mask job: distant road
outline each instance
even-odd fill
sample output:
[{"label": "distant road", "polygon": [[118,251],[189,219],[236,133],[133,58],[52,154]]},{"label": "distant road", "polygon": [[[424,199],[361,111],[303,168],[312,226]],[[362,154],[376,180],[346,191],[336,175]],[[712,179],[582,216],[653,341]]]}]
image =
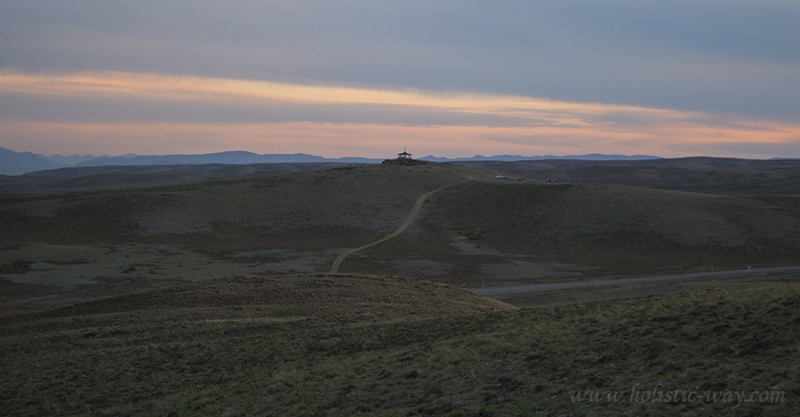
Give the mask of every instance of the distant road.
[{"label": "distant road", "polygon": [[757,268],[749,269],[685,274],[622,279],[598,281],[591,281],[545,284],[533,284],[520,286],[504,287],[477,288],[468,290],[474,293],[492,297],[505,295],[531,293],[578,288],[606,286],[668,281],[676,281],[700,278],[705,278],[743,276],[762,273],[800,271],[800,266],[793,266],[791,267]]},{"label": "distant road", "polygon": [[426,199],[432,195],[442,190],[465,182],[470,180],[463,180],[443,186],[424,194],[417,199],[410,213],[400,227],[392,233],[376,241],[366,245],[352,249],[349,249],[336,258],[329,272],[330,273],[337,273],[344,259],[348,256],[360,251],[384,242],[397,236],[406,230],[409,225],[412,224],[422,207]]}]

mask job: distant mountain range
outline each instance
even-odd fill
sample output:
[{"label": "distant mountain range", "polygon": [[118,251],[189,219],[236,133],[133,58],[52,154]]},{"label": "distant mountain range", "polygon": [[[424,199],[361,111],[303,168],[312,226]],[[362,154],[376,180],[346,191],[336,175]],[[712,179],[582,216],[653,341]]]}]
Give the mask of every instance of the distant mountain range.
[{"label": "distant mountain range", "polygon": [[5,175],[19,175],[28,172],[59,168],[64,167],[65,165],[29,152],[17,152],[4,148],[0,148],[0,174]]},{"label": "distant mountain range", "polygon": [[[216,153],[188,155],[184,154],[166,155],[140,155],[130,154],[118,156],[68,155],[70,156],[34,154],[29,152],[17,152],[4,148],[0,148],[0,175],[16,175],[43,170],[73,167],[120,166],[177,165],[224,164],[236,165],[266,163],[309,163],[330,162],[353,163],[381,163],[383,159],[355,157],[329,158],[301,153],[291,154],[266,154],[262,155],[245,151],[232,151]],[[638,155],[631,156],[619,155],[589,154],[585,155],[553,156],[526,156],[516,155],[476,156],[469,158],[451,158],[428,156],[419,159],[438,162],[538,160],[547,159],[610,160],[635,160],[660,159],[656,156]]]},{"label": "distant mountain range", "polygon": [[270,163],[337,162],[354,163],[378,163],[383,160],[356,157],[334,158],[326,158],[302,153],[290,154],[266,154],[262,155],[245,151],[229,151],[217,153],[188,155],[184,154],[166,155],[161,156],[153,155],[148,156],[130,155],[111,157],[105,156],[79,162],[73,165],[77,167],[100,166],[131,166],[154,165],[183,165],[216,164],[242,165],[247,164]]}]

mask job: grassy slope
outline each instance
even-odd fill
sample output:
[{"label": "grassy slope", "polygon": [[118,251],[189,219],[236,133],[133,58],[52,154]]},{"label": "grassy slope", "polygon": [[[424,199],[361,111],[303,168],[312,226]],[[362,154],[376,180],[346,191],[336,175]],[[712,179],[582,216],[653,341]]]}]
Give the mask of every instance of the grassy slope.
[{"label": "grassy slope", "polygon": [[[472,161],[459,164],[492,171],[519,175],[542,180],[546,178],[559,179],[563,182],[596,183],[638,186],[716,194],[757,195],[800,195],[800,162],[796,160],[753,160],[699,157],[686,158],[633,161],[545,160],[508,162],[496,161]],[[343,163],[289,163],[291,164],[209,165],[138,166],[112,166],[58,169],[27,174],[23,176],[0,176],[0,193],[27,192],[48,192],[132,188],[196,182],[213,178],[228,178],[240,176],[261,176],[320,170],[351,165]]]},{"label": "grassy slope", "polygon": [[686,191],[702,193],[730,195],[787,195],[800,196],[800,160],[753,160],[703,157],[684,158],[637,161],[600,161],[554,160],[505,162],[468,162],[463,164],[470,166],[543,180],[547,178],[558,179],[563,182],[613,184]]},{"label": "grassy slope", "polygon": [[[216,280],[79,305],[74,308],[0,319],[0,351],[3,357],[0,403],[8,414],[245,415],[706,415],[787,415],[800,413],[796,329],[799,323],[800,285],[769,284],[612,301],[590,302],[522,311],[440,285],[376,277],[286,276]],[[793,197],[734,198],[620,186],[566,185],[490,181],[469,183],[432,196],[417,226],[402,236],[345,261],[343,271],[443,272],[430,278],[460,283],[471,282],[498,271],[502,277],[536,263],[590,265],[579,274],[624,274],[686,264],[688,268],[724,262],[784,262],[797,259],[798,216]],[[259,178],[231,179],[139,190],[0,197],[1,247],[37,242],[115,242],[174,243],[214,253],[273,248],[320,250],[358,245],[394,230],[418,196],[441,185],[485,173],[464,167],[432,164],[416,167],[375,167]],[[593,389],[628,391],[637,383],[643,389],[754,390],[785,390],[787,399],[781,404],[680,403],[670,404],[591,403],[570,401],[570,391]]]},{"label": "grassy slope", "polygon": [[[494,181],[469,183],[445,190],[431,199],[415,231],[365,252],[369,257],[348,261],[342,270],[378,272],[399,261],[398,254],[407,259],[424,259],[452,266],[444,269],[456,282],[479,283],[483,279],[510,285],[515,267],[522,281],[558,278],[557,270],[536,274],[537,265],[577,265],[573,277],[668,273],[726,267],[741,268],[750,265],[794,264],[800,257],[800,216],[786,207],[785,199],[753,199],[613,185],[551,184]],[[471,255],[453,245],[457,242],[484,248]],[[500,272],[492,274],[492,267]],[[401,271],[413,275],[415,271]]]},{"label": "grassy slope", "polygon": [[612,262],[634,261],[627,251],[661,251],[674,249],[684,253],[694,248],[705,255],[726,250],[758,253],[766,262],[774,250],[777,257],[783,251],[800,249],[800,217],[773,205],[748,199],[631,187],[578,185],[532,186],[511,183],[502,187],[486,184],[472,184],[444,194],[437,207],[443,207],[428,222],[452,223],[459,231],[471,227],[480,228],[493,246],[505,251],[521,253],[534,249],[558,258],[558,253],[567,252],[563,260],[593,256],[600,263],[611,256]]},{"label": "grassy slope", "polygon": [[[342,276],[336,279],[296,276],[290,285],[285,281],[224,280],[91,303],[71,309],[0,319],[4,377],[0,383],[0,399],[6,413],[17,415],[380,415],[496,415],[601,415],[795,415],[800,412],[800,371],[797,365],[796,329],[800,321],[800,284],[776,284],[748,290],[725,290],[492,313],[504,306],[440,286],[412,281]],[[623,392],[626,399],[635,383],[638,390],[785,391],[782,403],[709,403],[705,402],[645,403],[571,401],[570,391],[601,389]],[[363,290],[327,307],[323,289],[333,287]],[[293,307],[294,300],[306,305],[321,303],[313,312]],[[382,297],[398,293],[387,310]],[[413,307],[419,314],[406,314]]]},{"label": "grassy slope", "polygon": [[443,185],[460,180],[470,175],[485,175],[482,171],[466,167],[433,164],[413,167],[377,166],[255,178],[218,180],[174,186],[131,190],[43,195],[9,195],[0,197],[1,223],[6,232],[2,238],[6,244],[34,241],[152,241],[212,247],[218,250],[237,246],[252,250],[274,247],[341,247],[354,242],[363,243],[389,232],[400,224],[419,195]]},{"label": "grassy slope", "polygon": [[[800,258],[800,218],[793,197],[732,197],[613,185],[551,184],[483,179],[442,191],[430,198],[416,224],[403,235],[347,259],[341,271],[401,275],[476,286],[485,280],[498,284],[619,275],[644,274],[793,263]],[[323,272],[341,248],[362,246],[391,232],[402,222],[418,196],[437,187],[467,178],[485,178],[487,173],[460,165],[428,164],[414,167],[376,166],[254,178],[238,178],[147,189],[36,195],[7,195],[0,197],[0,244],[10,247],[38,242],[96,244],[130,242],[159,245],[174,244],[220,257],[236,252],[275,249],[313,252],[315,267]],[[246,263],[272,262],[268,259],[248,258]]]},{"label": "grassy slope", "polygon": [[126,166],[109,166],[74,168],[66,168],[34,172],[19,176],[0,176],[0,193],[50,192],[108,190],[161,186],[190,183],[211,179],[250,176],[265,176],[330,169],[350,165],[343,163],[279,163],[273,164],[227,165],[220,164],[192,165]]}]

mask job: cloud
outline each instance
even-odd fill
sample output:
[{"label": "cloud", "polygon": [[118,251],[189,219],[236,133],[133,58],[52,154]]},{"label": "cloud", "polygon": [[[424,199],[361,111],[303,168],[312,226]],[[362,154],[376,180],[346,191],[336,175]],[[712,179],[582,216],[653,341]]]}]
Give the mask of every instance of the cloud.
[{"label": "cloud", "polygon": [[[230,79],[150,73],[98,72],[48,74],[5,71],[0,74],[0,111],[3,115],[0,134],[6,147],[52,153],[185,153],[243,149],[258,152],[324,152],[325,156],[383,156],[402,145],[425,149],[424,153],[448,156],[511,153],[532,155],[537,154],[611,153],[685,156],[703,150],[725,153],[721,144],[751,144],[731,147],[728,156],[767,157],[770,149],[793,150],[800,141],[800,124],[658,108],[558,101],[532,97],[466,92],[459,93],[412,89],[383,89],[329,85],[306,85],[254,80]],[[758,152],[757,143],[768,145]]]},{"label": "cloud", "polygon": [[[94,72],[71,74],[29,74],[8,72],[0,74],[0,89],[7,114],[15,114],[15,107],[19,117],[59,118],[62,112],[69,119],[80,119],[81,105],[90,109],[84,112],[100,118],[116,109],[118,113],[107,116],[121,122],[126,116],[141,121],[142,111],[158,121],[195,121],[188,113],[198,111],[205,114],[218,109],[217,121],[242,121],[236,113],[253,113],[249,117],[260,118],[264,121],[286,121],[306,117],[305,121],[322,122],[363,122],[361,114],[371,112],[381,117],[395,119],[380,121],[387,124],[439,124],[481,125],[489,124],[540,126],[573,126],[588,125],[588,120],[622,114],[658,117],[661,122],[667,119],[685,117],[688,113],[636,107],[564,102],[526,97],[488,94],[439,92],[412,89],[392,90],[335,86],[290,84],[265,81],[222,79],[155,74],[138,74],[115,72]],[[293,116],[285,119],[275,113],[280,110]],[[427,117],[424,123],[415,123],[414,118]],[[138,106],[141,111],[130,111]],[[37,107],[43,113],[37,116]]]},{"label": "cloud", "polygon": [[0,68],[55,72],[107,71],[184,74],[210,78],[267,79],[287,83],[362,86],[391,89],[412,88],[440,91],[477,91],[491,94],[545,97],[561,101],[592,102],[698,111],[794,121],[800,120],[800,86],[796,81],[800,66],[800,30],[800,7],[795,0],[766,0],[641,2],[631,0],[500,1],[492,3],[464,0],[378,2],[363,0],[343,2],[306,1],[272,2],[245,0],[225,2],[176,0],[167,2],[150,0],[109,2],[96,0],[53,1],[5,2],[0,6]]}]

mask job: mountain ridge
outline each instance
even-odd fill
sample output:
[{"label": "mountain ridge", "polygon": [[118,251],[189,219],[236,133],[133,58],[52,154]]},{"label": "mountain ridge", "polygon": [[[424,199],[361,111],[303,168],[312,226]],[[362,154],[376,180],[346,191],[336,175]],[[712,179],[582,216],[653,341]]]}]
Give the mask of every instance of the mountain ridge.
[{"label": "mountain ridge", "polygon": [[[18,152],[0,147],[0,175],[20,175],[36,171],[72,167],[127,166],[183,165],[219,164],[240,165],[266,163],[312,163],[329,162],[370,164],[383,162],[382,158],[352,157],[330,158],[303,153],[286,154],[282,153],[268,154],[260,154],[240,150],[201,154],[144,155],[130,154],[114,156],[105,155],[95,156],[90,154],[65,156],[57,154],[52,155],[36,154],[29,152]],[[593,154],[560,156],[552,155],[539,155],[529,156],[505,154],[490,156],[477,155],[472,157],[451,158],[429,155],[418,159],[427,161],[440,162],[489,161],[509,161],[559,159],[594,160],[602,161],[619,160],[626,161],[660,159],[661,157],[646,155]]]},{"label": "mountain ridge", "polygon": [[62,168],[68,166],[29,152],[17,152],[4,148],[0,147],[0,175],[20,175],[29,172],[43,170]]}]

